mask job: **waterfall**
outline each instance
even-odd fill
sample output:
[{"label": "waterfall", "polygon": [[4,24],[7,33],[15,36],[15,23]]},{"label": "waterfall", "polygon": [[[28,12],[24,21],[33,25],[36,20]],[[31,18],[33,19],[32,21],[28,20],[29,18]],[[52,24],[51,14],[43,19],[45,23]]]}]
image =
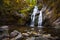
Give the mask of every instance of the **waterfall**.
[{"label": "waterfall", "polygon": [[38,19],[38,27],[42,27],[42,24],[43,20],[42,15],[43,13],[42,12],[46,10],[46,7],[44,5],[43,7],[40,11],[40,13]]},{"label": "waterfall", "polygon": [[33,12],[31,16],[31,25],[29,26],[34,27],[35,15],[37,14],[38,8],[36,5],[33,10]]},{"label": "waterfall", "polygon": [[42,12],[41,10],[38,18],[38,27],[42,27]]},{"label": "waterfall", "polygon": [[36,14],[40,13],[39,14],[38,19],[38,27],[42,27],[43,18],[42,17],[43,12],[47,9],[46,8],[44,5],[43,8],[39,11],[38,12],[38,7],[36,5],[33,10],[33,12],[31,16],[31,25],[29,26],[34,27],[35,20]]}]

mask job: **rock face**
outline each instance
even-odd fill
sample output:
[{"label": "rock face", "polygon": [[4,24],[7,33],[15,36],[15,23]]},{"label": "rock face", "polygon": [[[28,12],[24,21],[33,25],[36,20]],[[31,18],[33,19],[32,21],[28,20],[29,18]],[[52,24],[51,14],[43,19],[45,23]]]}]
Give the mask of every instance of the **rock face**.
[{"label": "rock face", "polygon": [[55,27],[56,28],[60,28],[60,18],[59,18],[53,22],[53,24]]},{"label": "rock face", "polygon": [[[59,23],[56,22],[56,20],[60,19],[58,15],[58,13],[56,13],[56,8],[55,7],[51,9],[51,8],[50,9],[48,8],[46,9],[46,11],[44,12],[44,14],[43,14],[43,20],[45,21],[43,22],[44,26],[46,25],[46,26],[50,26],[50,27],[52,26],[54,27],[59,24]],[[56,25],[55,24],[56,24]],[[55,25],[55,26],[54,26]]]}]

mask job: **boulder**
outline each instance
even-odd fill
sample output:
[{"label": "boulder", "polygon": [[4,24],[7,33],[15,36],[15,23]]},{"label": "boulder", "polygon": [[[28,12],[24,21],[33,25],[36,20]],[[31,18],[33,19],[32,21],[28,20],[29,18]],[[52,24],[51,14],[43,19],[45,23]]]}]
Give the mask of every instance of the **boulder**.
[{"label": "boulder", "polygon": [[43,34],[43,36],[41,37],[46,38],[50,38],[51,36],[51,34]]},{"label": "boulder", "polygon": [[0,40],[8,40],[9,38],[8,27],[9,26],[1,26],[0,29]]},{"label": "boulder", "polygon": [[28,37],[30,35],[27,33],[22,33],[23,36]]},{"label": "boulder", "polygon": [[10,36],[13,38],[11,40],[13,39],[16,40],[21,38],[22,36],[21,32],[17,31],[18,30],[14,30],[14,31],[10,33]]},{"label": "boulder", "polygon": [[11,38],[12,37],[16,37],[14,36],[18,35],[18,31],[14,30],[14,31],[10,33]]},{"label": "boulder", "polygon": [[30,37],[25,40],[35,40],[35,37]]},{"label": "boulder", "polygon": [[41,37],[35,37],[35,40],[49,40],[46,38],[44,38],[40,36]]}]

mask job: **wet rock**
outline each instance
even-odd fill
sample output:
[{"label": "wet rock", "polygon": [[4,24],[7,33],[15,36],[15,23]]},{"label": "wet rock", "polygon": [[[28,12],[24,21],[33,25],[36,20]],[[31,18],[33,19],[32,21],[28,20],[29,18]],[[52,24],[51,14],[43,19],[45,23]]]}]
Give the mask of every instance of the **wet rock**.
[{"label": "wet rock", "polygon": [[22,33],[23,36],[28,37],[30,35],[27,33]]},{"label": "wet rock", "polygon": [[10,33],[10,35],[11,37],[15,37],[18,33],[15,29],[14,31]]},{"label": "wet rock", "polygon": [[11,38],[13,39],[9,39],[12,40],[17,40],[15,38]]},{"label": "wet rock", "polygon": [[26,40],[35,40],[35,37],[29,37],[31,38],[27,38]]},{"label": "wet rock", "polygon": [[35,37],[35,40],[49,40],[46,38],[44,38],[40,36],[41,37]]},{"label": "wet rock", "polygon": [[9,40],[9,38],[3,38],[5,39],[1,39],[4,40]]},{"label": "wet rock", "polygon": [[26,32],[29,30],[24,30]]},{"label": "wet rock", "polygon": [[43,32],[41,27],[38,31],[41,35],[44,31]]},{"label": "wet rock", "polygon": [[10,40],[16,40],[21,38],[22,36],[22,34],[16,30],[13,30],[15,31],[11,32],[10,36],[13,38]]},{"label": "wet rock", "polygon": [[33,33],[28,31],[27,33],[30,35]]},{"label": "wet rock", "polygon": [[35,28],[31,28],[32,32],[34,29]]},{"label": "wet rock", "polygon": [[4,30],[0,28],[0,40],[2,40],[4,35],[3,36],[3,32]]},{"label": "wet rock", "polygon": [[8,26],[1,26],[1,28],[6,29],[4,30],[8,29]]},{"label": "wet rock", "polygon": [[19,32],[18,36],[15,37],[16,40],[21,39],[22,38],[22,34],[20,33]]},{"label": "wet rock", "polygon": [[51,34],[43,34],[43,36],[41,37],[46,38],[50,38],[51,36]]},{"label": "wet rock", "polygon": [[8,40],[9,38],[8,27],[9,26],[1,26],[0,29],[0,40]]},{"label": "wet rock", "polygon": [[41,36],[43,35],[39,33],[38,32],[36,36]]},{"label": "wet rock", "polygon": [[40,36],[39,35],[37,32],[32,31],[32,35],[36,36]]}]

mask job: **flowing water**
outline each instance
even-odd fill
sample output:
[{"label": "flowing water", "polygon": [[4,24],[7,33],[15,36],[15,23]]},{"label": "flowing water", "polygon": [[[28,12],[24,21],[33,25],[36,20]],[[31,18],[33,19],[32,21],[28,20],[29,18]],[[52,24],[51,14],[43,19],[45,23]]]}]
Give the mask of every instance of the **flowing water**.
[{"label": "flowing water", "polygon": [[31,25],[29,26],[34,27],[34,25],[35,17],[38,11],[38,7],[36,5],[33,10],[33,12],[31,16],[31,21],[32,19],[31,24]]},{"label": "flowing water", "polygon": [[38,12],[38,8],[39,7],[35,6],[33,12],[31,16],[31,25],[29,26],[34,27],[36,14],[40,13],[39,14],[38,19],[38,27],[42,27],[42,26],[43,16],[42,18],[43,11],[47,10],[45,9],[47,8],[43,6],[43,8],[39,11],[41,12]]},{"label": "flowing water", "polygon": [[38,19],[38,27],[42,27],[43,17],[42,18],[43,11],[47,10],[45,9],[47,8],[43,6],[43,7],[40,11],[40,13]]},{"label": "flowing water", "polygon": [[38,22],[38,27],[42,27],[42,12],[41,10],[39,15]]}]

